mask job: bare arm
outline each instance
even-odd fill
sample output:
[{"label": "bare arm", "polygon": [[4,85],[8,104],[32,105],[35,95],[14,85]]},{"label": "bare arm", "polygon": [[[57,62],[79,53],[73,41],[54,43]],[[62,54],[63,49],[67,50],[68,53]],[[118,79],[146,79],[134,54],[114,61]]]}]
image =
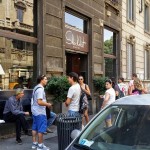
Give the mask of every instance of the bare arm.
[{"label": "bare arm", "polygon": [[68,107],[71,102],[71,98],[67,98],[67,100],[65,102],[66,107]]},{"label": "bare arm", "polygon": [[102,108],[105,107],[110,98],[110,94],[109,93],[105,93],[105,98],[102,105]]},{"label": "bare arm", "polygon": [[85,89],[81,89],[88,95],[91,95],[91,93],[88,85],[84,85],[87,87]]},{"label": "bare arm", "polygon": [[119,92],[117,91],[115,91],[117,97],[118,95],[119,97]]},{"label": "bare arm", "polygon": [[130,86],[128,90],[130,96],[131,94],[132,96],[132,92],[134,88],[133,84],[132,86]]},{"label": "bare arm", "polygon": [[148,93],[147,89],[143,88],[142,91],[143,94],[148,94]]},{"label": "bare arm", "polygon": [[40,106],[45,106],[49,108],[51,107],[51,104],[46,102],[42,101],[42,99],[38,99],[37,101]]}]

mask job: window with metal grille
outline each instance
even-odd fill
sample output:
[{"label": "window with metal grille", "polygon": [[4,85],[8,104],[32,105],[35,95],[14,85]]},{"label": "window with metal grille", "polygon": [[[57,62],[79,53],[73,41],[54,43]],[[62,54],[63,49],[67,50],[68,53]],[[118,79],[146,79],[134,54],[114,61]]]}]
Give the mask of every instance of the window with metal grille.
[{"label": "window with metal grille", "polygon": [[134,0],[127,0],[127,19],[133,21],[134,21]]},{"label": "window with metal grille", "polygon": [[133,72],[133,65],[134,67],[133,62],[133,45],[129,43],[127,43],[127,79],[131,79]]}]

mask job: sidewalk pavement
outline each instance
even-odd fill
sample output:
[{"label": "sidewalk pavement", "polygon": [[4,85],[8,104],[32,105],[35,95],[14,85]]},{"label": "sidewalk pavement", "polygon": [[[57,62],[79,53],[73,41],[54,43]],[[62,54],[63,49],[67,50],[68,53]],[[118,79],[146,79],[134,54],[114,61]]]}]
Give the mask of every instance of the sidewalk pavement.
[{"label": "sidewalk pavement", "polygon": [[[30,136],[24,135],[23,134],[21,138],[23,142],[23,144],[22,145],[18,145],[15,140],[15,138],[3,139],[5,140],[1,139],[0,140],[0,150],[30,150],[32,145],[32,137]],[[55,132],[53,133],[49,133],[46,135],[44,135],[44,144],[49,147],[52,149],[50,150],[58,150],[58,145],[57,134],[57,130],[56,126],[52,126],[51,129]]]},{"label": "sidewalk pavement", "polygon": [[[32,145],[32,138],[31,136],[23,135],[22,134],[21,140],[22,139],[23,143],[22,145],[18,145],[15,140],[15,138],[1,139],[0,140],[0,150],[30,150]],[[51,148],[51,150],[58,150],[58,145],[57,132],[57,128],[56,126],[52,126],[51,128],[53,132],[54,133],[49,133],[46,135],[44,135],[44,144],[47,146]],[[91,115],[90,118],[90,120],[95,116],[93,115]]]}]

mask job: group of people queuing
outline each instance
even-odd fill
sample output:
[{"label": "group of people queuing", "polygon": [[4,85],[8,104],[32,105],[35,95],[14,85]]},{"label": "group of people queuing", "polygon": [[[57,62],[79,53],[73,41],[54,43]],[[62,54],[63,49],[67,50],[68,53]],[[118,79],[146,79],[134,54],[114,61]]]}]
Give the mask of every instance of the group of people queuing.
[{"label": "group of people queuing", "polygon": [[[103,98],[103,102],[101,108],[102,109],[107,106],[111,104],[116,100],[120,98],[124,97],[128,95],[137,95],[146,94],[148,93],[146,89],[144,87],[141,80],[138,78],[136,73],[135,72],[132,76],[132,80],[129,82],[129,86],[126,86],[128,85],[124,83],[124,78],[120,77],[118,80],[118,83],[115,83],[114,79],[109,79],[105,81],[106,90],[105,95],[100,95],[100,98]],[[111,119],[111,115],[112,114],[108,115],[105,121],[106,121],[106,125],[107,127],[111,127],[112,125]]]},{"label": "group of people queuing", "polygon": [[[31,136],[32,136],[32,149],[43,150],[49,150],[50,148],[44,145],[43,139],[43,135],[47,132],[52,132],[49,127],[52,125],[55,120],[56,116],[56,114],[55,113],[51,111],[52,107],[51,103],[47,103],[46,96],[44,88],[46,86],[47,82],[48,81],[46,75],[42,75],[37,78],[37,85],[34,87],[32,95],[31,104],[31,114],[29,112],[25,112],[24,113],[21,99],[23,98],[24,94],[24,90],[20,87],[15,89],[16,92],[14,96],[10,97],[6,102],[3,114],[5,122],[15,122],[16,124],[16,141],[18,144],[22,144],[21,135],[21,128],[22,128],[25,134]],[[84,83],[84,77],[82,76],[78,76],[76,73],[72,72],[68,75],[68,82],[70,83],[71,87],[69,88],[67,98],[65,102],[66,107],[68,107],[68,111],[67,113],[68,117],[75,117],[79,115],[81,116],[80,111],[81,99],[81,95],[84,93],[87,97],[87,102],[85,106],[84,107],[84,111],[82,112],[83,120],[82,124],[84,125],[89,122],[88,109],[88,97],[91,97],[91,93],[88,85]],[[32,115],[33,122],[32,124],[32,128],[31,130],[25,116],[29,116],[30,115]],[[49,119],[47,116],[47,110],[49,110]]]}]

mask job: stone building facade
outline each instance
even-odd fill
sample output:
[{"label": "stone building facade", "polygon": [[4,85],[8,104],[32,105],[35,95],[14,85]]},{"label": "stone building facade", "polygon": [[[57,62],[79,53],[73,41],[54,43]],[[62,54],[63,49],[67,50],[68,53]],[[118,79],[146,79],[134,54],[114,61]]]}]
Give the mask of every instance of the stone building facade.
[{"label": "stone building facade", "polygon": [[4,69],[5,75],[1,76],[0,74],[1,83],[0,81],[0,87],[3,89],[12,89],[15,83],[16,85],[18,78],[22,76],[21,74],[25,74],[23,76],[25,76],[28,78],[30,77],[29,72],[29,67],[31,71],[33,67],[33,45],[30,43],[23,41],[20,40],[19,36],[16,38],[12,38],[10,37],[14,35],[17,36],[17,34],[16,33],[25,35],[29,36],[33,36],[33,0],[22,0],[24,1],[18,0],[4,0],[0,1],[0,28],[1,32],[0,39],[0,63]]},{"label": "stone building facade", "polygon": [[[121,8],[122,2],[114,0],[71,0],[73,1],[67,0],[48,0],[40,2],[42,7],[44,8],[40,8],[42,13],[41,16],[42,16],[40,32],[44,34],[40,37],[42,42],[40,45],[40,49],[43,50],[43,55],[40,56],[41,64],[41,71],[49,75],[49,76],[54,75],[61,75],[66,74],[66,72],[72,71],[76,70],[85,77],[88,84],[92,85],[92,80],[94,76],[101,76],[105,75],[107,68],[105,68],[105,58],[109,58],[112,59],[114,69],[115,77],[120,75],[120,62],[121,36],[120,38],[121,32]],[[84,25],[83,33],[88,36],[88,48],[86,51],[82,51],[79,46],[79,48],[68,48],[66,44],[66,37],[65,26],[67,18],[66,17],[66,13],[72,16],[80,19],[84,21]],[[105,54],[103,50],[104,44],[104,29],[110,30],[115,36],[113,46],[113,54]],[[68,71],[67,63],[69,63],[75,61],[75,64],[80,64],[79,67],[74,66]],[[78,54],[77,59],[75,54]],[[71,61],[66,61],[69,59]],[[80,60],[80,63],[77,61]],[[72,22],[69,23],[72,24]]]},{"label": "stone building facade", "polygon": [[150,63],[150,52],[149,54],[150,46],[150,1],[148,0],[141,0],[133,1],[123,0],[122,3],[122,40],[121,49],[122,53],[121,58],[121,68],[122,76],[126,79],[128,80],[132,78],[131,77],[132,73],[137,73],[140,79],[141,78],[145,83],[149,83],[150,75],[150,71],[149,67]]},{"label": "stone building facade", "polygon": [[[34,80],[38,74],[47,74],[49,77],[53,75],[65,75],[69,72],[74,71],[84,76],[86,81],[90,86],[91,90],[93,91],[92,81],[95,76],[101,76],[118,77],[120,73],[121,25],[122,27],[121,19],[122,1],[114,0],[54,0],[33,0],[16,0],[6,1],[1,0],[0,5],[2,12],[0,15],[0,39],[2,44],[0,46],[1,51],[0,56],[0,62],[6,74],[2,78],[3,88],[10,89],[10,70],[19,67],[22,69],[27,69],[28,71],[20,72],[19,77],[22,76],[26,78],[32,76]],[[106,40],[111,46],[108,52],[104,50],[104,44]]]},{"label": "stone building facade", "polygon": [[27,79],[31,79],[30,82],[35,80],[38,75],[45,74],[49,77],[56,74],[56,76],[65,75],[72,71],[84,76],[86,82],[90,87],[91,91],[94,97],[93,78],[97,76],[105,76],[117,78],[120,74],[121,37],[122,21],[121,13],[122,9],[122,1],[116,0],[1,0],[0,3],[0,47],[0,64],[4,70],[5,75],[0,75],[0,88],[7,90],[13,89],[14,86],[21,78],[23,86],[28,88]]}]

